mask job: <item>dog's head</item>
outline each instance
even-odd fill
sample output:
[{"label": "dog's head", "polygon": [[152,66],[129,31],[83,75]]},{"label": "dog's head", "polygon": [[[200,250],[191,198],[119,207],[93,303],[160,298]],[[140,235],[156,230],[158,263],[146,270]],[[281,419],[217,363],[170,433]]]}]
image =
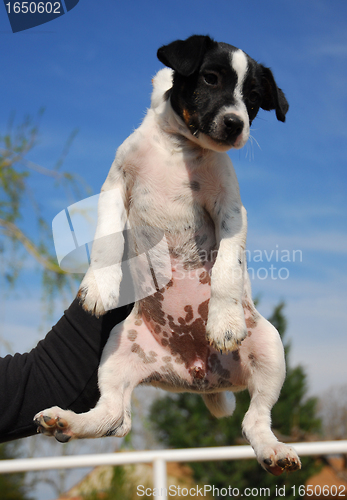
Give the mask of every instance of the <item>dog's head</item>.
[{"label": "dog's head", "polygon": [[171,102],[173,109],[185,123],[192,135],[192,140],[198,142],[202,147],[219,151],[243,147],[249,138],[249,129],[260,108],[267,110],[275,109],[277,119],[283,122],[289,106],[283,92],[276,84],[271,70],[256,62],[240,49],[224,43],[218,43],[207,36],[194,35],[185,40],[178,40],[161,47],[157,54],[159,60],[174,71],[173,84],[167,93],[167,97]]}]

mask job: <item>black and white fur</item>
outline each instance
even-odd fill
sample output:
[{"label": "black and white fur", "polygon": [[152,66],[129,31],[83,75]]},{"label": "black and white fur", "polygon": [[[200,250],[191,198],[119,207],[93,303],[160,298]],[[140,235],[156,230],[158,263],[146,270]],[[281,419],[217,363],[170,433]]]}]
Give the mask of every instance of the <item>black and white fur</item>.
[{"label": "black and white fur", "polygon": [[260,108],[267,110],[275,109],[278,120],[284,122],[288,107],[287,101],[281,89],[277,87],[271,70],[256,62],[241,50],[224,43],[218,43],[205,36],[193,36],[184,42],[180,40],[158,49],[158,59],[174,71],[173,85],[168,94],[173,109],[183,121],[200,146],[219,151],[225,151],[232,148],[242,148],[248,140],[250,127]]},{"label": "black and white fur", "polygon": [[[81,415],[55,407],[38,413],[35,418],[39,431],[65,442],[72,438],[111,436],[123,436],[129,432],[131,425],[130,400],[133,389],[139,384],[149,384],[172,391],[200,392],[211,412],[218,417],[232,413],[234,405],[228,406],[224,390],[235,392],[248,388],[252,400],[243,422],[243,434],[252,446],[260,464],[273,475],[300,468],[300,460],[292,448],[278,441],[271,430],[271,409],[278,397],[285,375],[283,346],[275,328],[259,314],[253,303],[245,259],[247,216],[241,201],[237,179],[227,149],[244,147],[249,137],[250,127],[260,108],[275,111],[278,120],[284,121],[288,106],[285,96],[277,86],[271,71],[253,60],[241,50],[206,36],[193,36],[185,40],[179,40],[158,49],[158,57],[168,68],[161,70],[153,80],[152,104],[142,124],[119,148],[100,197],[98,225],[91,257],[91,265],[80,287],[80,297],[86,309],[99,316],[119,303],[119,287],[122,276],[121,263],[124,245],[122,234],[108,240],[102,237],[123,230],[127,221],[132,229],[131,245],[137,257],[137,267],[133,270],[134,280],[143,291],[151,281],[154,268],[170,273],[170,280],[158,285],[153,295],[139,299],[127,320],[114,328],[104,351],[99,370],[100,401],[95,408]],[[146,259],[141,268],[143,239],[152,237],[148,228],[160,228],[164,236],[151,252],[152,269],[146,273]]]}]

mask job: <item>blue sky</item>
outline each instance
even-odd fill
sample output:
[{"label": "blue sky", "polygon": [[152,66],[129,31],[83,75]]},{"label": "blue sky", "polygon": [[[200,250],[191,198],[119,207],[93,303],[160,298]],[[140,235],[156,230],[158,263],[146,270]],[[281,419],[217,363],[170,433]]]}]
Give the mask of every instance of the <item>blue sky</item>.
[{"label": "blue sky", "polygon": [[[318,395],[323,390],[346,381],[347,323],[346,285],[347,213],[346,191],[347,141],[347,4],[345,0],[237,1],[177,0],[168,3],[163,0],[122,2],[81,0],[74,9],[54,21],[13,35],[4,7],[0,7],[1,80],[0,135],[5,133],[9,117],[15,112],[18,124],[27,113],[35,117],[42,106],[46,109],[41,120],[39,143],[29,156],[30,160],[52,169],[71,132],[77,128],[78,132],[64,164],[66,170],[83,176],[94,192],[98,192],[112,162],[116,148],[141,121],[150,102],[151,78],[162,66],[156,58],[157,47],[178,38],[185,38],[192,34],[206,34],[241,48],[256,60],[272,68],[278,84],[284,91],[290,104],[286,124],[278,122],[273,113],[261,111],[252,126],[253,141],[240,151],[230,152],[239,180],[242,199],[249,216],[248,245],[254,295],[261,295],[259,310],[266,316],[281,299],[285,301],[289,325],[287,337],[292,343],[291,364],[301,363],[308,373],[310,392]],[[40,291],[28,261],[26,292],[2,297],[0,334],[20,352],[31,348],[43,334],[40,304]],[[47,180],[36,176],[32,188],[49,220],[75,200],[68,199]],[[54,321],[58,319],[63,308],[55,313]]]}]

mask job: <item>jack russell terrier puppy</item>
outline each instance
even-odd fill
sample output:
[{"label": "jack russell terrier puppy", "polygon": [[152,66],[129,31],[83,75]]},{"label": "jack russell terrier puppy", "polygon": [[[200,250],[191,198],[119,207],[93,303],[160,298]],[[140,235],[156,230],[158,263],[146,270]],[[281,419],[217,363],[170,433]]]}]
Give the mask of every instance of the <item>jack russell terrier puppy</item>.
[{"label": "jack russell terrier puppy", "polygon": [[271,408],[277,400],[285,377],[285,365],[283,347],[277,330],[258,313],[253,303],[245,255],[247,224],[246,211],[241,202],[237,178],[226,150],[242,148],[248,140],[251,124],[260,109],[275,110],[278,120],[284,122],[288,104],[271,71],[234,46],[214,41],[210,37],[193,35],[186,40],[178,40],[158,49],[158,58],[166,67],[154,77],[151,107],[139,128],[132,133],[119,148],[101,193],[98,210],[98,223],[92,251],[90,267],[81,284],[79,295],[85,309],[98,316],[118,306],[124,248],[124,228],[130,228],[127,245],[133,256],[132,275],[137,299],[132,312],[124,322],[114,327],[104,351],[99,370],[100,400],[95,408],[82,415],[55,407],[42,411],[34,417],[40,431],[64,443],[70,439],[126,435],[131,427],[130,401],[133,389],[139,384],[148,384],[171,391],[200,392],[210,412],[217,417],[231,415],[236,400],[228,401],[224,391],[236,392],[248,388],[251,398],[250,406],[243,420],[243,434],[253,448],[260,465],[277,476],[285,470],[293,471],[302,467],[297,454],[291,447],[279,442],[271,430]]}]

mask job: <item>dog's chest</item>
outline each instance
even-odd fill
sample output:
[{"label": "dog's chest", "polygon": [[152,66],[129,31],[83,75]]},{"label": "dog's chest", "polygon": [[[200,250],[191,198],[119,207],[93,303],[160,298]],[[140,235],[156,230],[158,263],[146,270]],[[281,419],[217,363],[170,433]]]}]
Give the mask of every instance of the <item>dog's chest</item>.
[{"label": "dog's chest", "polygon": [[129,202],[128,220],[133,230],[134,239],[133,243],[138,253],[144,248],[150,248],[164,236],[170,255],[172,271],[174,276],[179,276],[181,280],[192,279],[187,271],[199,269],[210,269],[216,257],[216,242],[214,221],[205,207],[207,198],[216,197],[216,192],[218,188],[213,171],[203,157],[201,150],[195,151],[189,151],[159,147],[152,138],[152,145],[149,140],[145,147],[140,148],[130,163],[137,164],[136,175],[133,180]]},{"label": "dog's chest", "polygon": [[[199,279],[198,269],[210,269],[212,264],[216,257],[216,243],[214,222],[205,207],[207,193],[212,189],[208,187],[213,175],[207,176],[208,167],[199,154],[188,154],[179,150],[157,148],[153,147],[140,149],[141,158],[135,179],[132,186],[128,217],[131,226],[134,230],[134,245],[139,253],[141,249],[150,248],[165,236],[166,248],[170,255],[173,280],[194,282],[195,292]],[[162,259],[159,254],[158,260]]]},{"label": "dog's chest", "polygon": [[149,161],[142,161],[141,170],[134,181],[132,188],[129,218],[137,222],[163,228],[172,232],[181,232],[187,229],[187,226],[202,224],[204,216],[203,203],[203,185],[204,177],[199,171],[192,172],[179,155],[175,153],[171,156],[158,153],[152,156]]}]

